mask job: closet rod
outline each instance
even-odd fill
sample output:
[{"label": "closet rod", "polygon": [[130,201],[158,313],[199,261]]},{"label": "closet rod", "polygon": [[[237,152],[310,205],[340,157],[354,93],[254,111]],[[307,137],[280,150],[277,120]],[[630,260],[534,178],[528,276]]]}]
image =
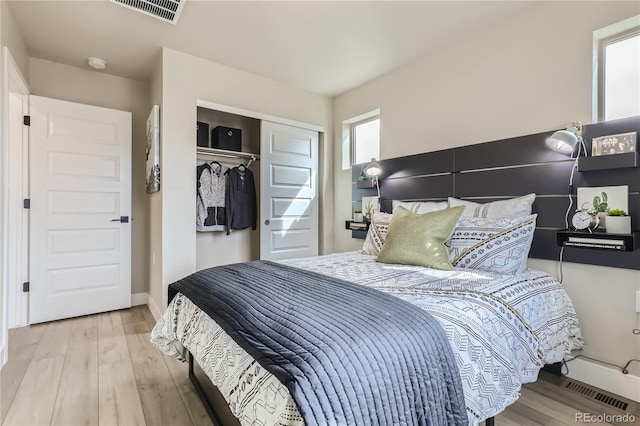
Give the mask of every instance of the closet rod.
[{"label": "closet rod", "polygon": [[227,150],[211,148],[206,148],[198,147],[196,151],[198,156],[201,155],[213,156],[233,158],[248,158],[252,160],[258,160],[261,156],[258,154],[243,152]]}]

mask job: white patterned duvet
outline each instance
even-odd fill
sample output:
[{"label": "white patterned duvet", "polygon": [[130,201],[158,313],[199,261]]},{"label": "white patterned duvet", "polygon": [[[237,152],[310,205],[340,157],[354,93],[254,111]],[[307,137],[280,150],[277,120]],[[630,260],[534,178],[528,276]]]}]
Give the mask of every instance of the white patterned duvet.
[{"label": "white patterned duvet", "polygon": [[[532,270],[516,275],[504,275],[468,269],[442,271],[419,267],[376,263],[373,256],[350,252],[281,262],[288,265],[353,282],[386,292],[425,309],[439,321],[448,336],[460,372],[470,424],[475,424],[502,411],[518,398],[521,384],[535,381],[542,364],[560,362],[569,351],[584,347],[574,309],[561,284],[545,273]],[[151,340],[167,354],[184,361],[184,348],[188,349],[214,385],[218,387],[242,425],[304,425],[303,421],[286,387],[258,364],[209,317],[180,293],[171,303],[151,334]]]}]

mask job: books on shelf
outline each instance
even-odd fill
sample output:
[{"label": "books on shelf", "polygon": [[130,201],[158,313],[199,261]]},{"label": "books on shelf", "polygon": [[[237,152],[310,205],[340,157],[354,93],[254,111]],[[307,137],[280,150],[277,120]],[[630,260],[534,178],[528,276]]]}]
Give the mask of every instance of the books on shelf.
[{"label": "books on shelf", "polygon": [[616,234],[596,233],[588,234],[579,232],[565,231],[558,231],[557,238],[558,245],[566,247],[589,248],[625,251],[633,251],[637,246],[637,233],[627,234]]},{"label": "books on shelf", "polygon": [[609,244],[593,243],[589,242],[589,243],[570,241],[565,241],[562,245],[569,247],[573,247],[596,248],[603,249],[622,250],[626,250],[626,247],[624,243],[620,244]]},{"label": "books on shelf", "polygon": [[367,230],[368,228],[368,224],[365,222],[350,222],[350,229],[353,230]]}]

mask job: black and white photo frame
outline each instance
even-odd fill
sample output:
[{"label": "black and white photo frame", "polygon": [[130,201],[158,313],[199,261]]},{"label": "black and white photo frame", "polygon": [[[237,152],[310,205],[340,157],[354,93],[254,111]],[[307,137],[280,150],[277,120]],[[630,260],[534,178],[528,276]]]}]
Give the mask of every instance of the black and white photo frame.
[{"label": "black and white photo frame", "polygon": [[154,105],[146,123],[146,192],[149,194],[157,192],[160,190],[160,144],[159,107],[158,105]]}]

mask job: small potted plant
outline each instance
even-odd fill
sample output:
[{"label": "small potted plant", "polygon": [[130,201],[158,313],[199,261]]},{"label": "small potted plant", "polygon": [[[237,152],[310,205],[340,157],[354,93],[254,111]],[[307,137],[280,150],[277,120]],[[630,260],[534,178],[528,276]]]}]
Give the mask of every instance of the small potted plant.
[{"label": "small potted plant", "polygon": [[373,215],[375,212],[375,207],[374,203],[370,200],[368,200],[364,206],[364,217],[367,221],[371,222],[372,221]]},{"label": "small potted plant", "polygon": [[355,210],[354,213],[354,221],[357,222],[363,222],[363,215],[361,210]]},{"label": "small potted plant", "polygon": [[631,216],[628,215],[626,211],[619,209],[610,209],[607,211],[606,226],[606,232],[614,234],[631,234]]},{"label": "small potted plant", "polygon": [[608,208],[608,196],[606,192],[601,192],[601,196],[594,196],[592,203],[594,209],[597,213],[600,220],[600,228],[602,229],[607,227],[606,219]]}]

